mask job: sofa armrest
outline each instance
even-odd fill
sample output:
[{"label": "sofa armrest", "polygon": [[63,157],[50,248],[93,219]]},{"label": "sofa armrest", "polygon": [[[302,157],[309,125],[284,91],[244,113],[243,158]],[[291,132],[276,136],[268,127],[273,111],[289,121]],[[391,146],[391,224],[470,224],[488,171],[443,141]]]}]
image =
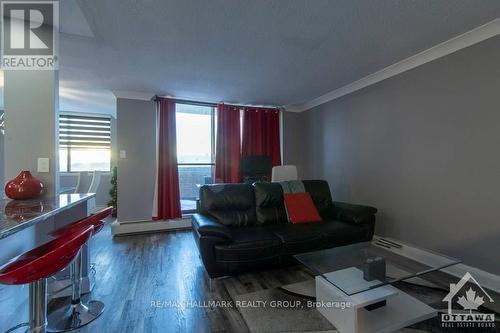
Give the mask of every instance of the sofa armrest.
[{"label": "sofa armrest", "polygon": [[352,204],[341,202],[333,202],[335,209],[335,215],[337,219],[343,221],[358,224],[362,224],[371,223],[373,216],[377,213],[377,209],[373,207],[361,205]]},{"label": "sofa armrest", "polygon": [[205,215],[197,213],[198,214],[193,214],[192,219],[192,225],[195,230],[197,230],[200,235],[205,236],[213,236],[226,239],[228,240],[232,240],[232,234],[231,230],[224,225]]}]

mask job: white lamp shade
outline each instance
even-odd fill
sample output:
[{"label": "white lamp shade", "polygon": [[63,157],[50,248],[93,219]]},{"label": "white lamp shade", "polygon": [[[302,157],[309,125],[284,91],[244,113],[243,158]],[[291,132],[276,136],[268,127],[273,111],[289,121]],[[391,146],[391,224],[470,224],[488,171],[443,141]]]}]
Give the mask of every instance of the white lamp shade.
[{"label": "white lamp shade", "polygon": [[297,169],[295,165],[284,165],[280,166],[276,166],[272,168],[272,182],[277,182],[286,181],[297,180],[298,176]]}]

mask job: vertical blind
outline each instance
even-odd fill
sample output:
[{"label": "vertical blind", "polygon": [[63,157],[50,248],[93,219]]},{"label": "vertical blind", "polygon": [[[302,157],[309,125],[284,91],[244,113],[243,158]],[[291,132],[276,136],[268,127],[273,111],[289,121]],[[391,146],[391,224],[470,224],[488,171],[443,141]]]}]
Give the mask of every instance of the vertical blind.
[{"label": "vertical blind", "polygon": [[69,149],[73,148],[84,149],[111,149],[111,121],[109,117],[66,115],[59,115],[59,147]]}]

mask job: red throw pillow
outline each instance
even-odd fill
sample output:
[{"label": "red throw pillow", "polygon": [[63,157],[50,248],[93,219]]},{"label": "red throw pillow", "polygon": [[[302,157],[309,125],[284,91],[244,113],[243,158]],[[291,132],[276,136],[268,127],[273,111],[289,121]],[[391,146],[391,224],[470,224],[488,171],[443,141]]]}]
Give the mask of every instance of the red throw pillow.
[{"label": "red throw pillow", "polygon": [[315,222],[321,221],[321,218],[315,206],[309,193],[305,192],[299,193],[284,193],[284,200],[286,209],[288,216],[289,221],[294,224],[304,223]]}]

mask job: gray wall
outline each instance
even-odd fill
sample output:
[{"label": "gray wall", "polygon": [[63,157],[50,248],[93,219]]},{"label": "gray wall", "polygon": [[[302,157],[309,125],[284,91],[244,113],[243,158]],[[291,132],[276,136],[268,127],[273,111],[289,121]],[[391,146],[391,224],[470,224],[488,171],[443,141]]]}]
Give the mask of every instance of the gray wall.
[{"label": "gray wall", "polygon": [[153,102],[148,101],[125,99],[118,98],[117,103],[117,141],[118,151],[126,149],[126,159],[118,159],[118,222],[151,220],[152,216],[156,162],[155,156],[156,124],[155,106]]},{"label": "gray wall", "polygon": [[117,140],[117,121],[116,117],[112,116],[111,117],[111,124],[110,122],[111,130],[111,170],[116,166],[117,166],[118,157]]},{"label": "gray wall", "polygon": [[[57,148],[58,128],[57,124],[59,111],[58,100],[58,92],[59,86],[58,71],[38,70],[14,71],[4,71],[4,91],[3,89],[5,120],[4,155],[8,158],[4,158],[4,179],[10,180],[18,175],[21,170],[30,170],[33,175],[44,183],[46,195],[55,195],[59,180],[56,176],[58,169],[58,157]],[[37,161],[38,157],[49,158],[49,168],[50,172],[42,173],[37,172]]]},{"label": "gray wall", "polygon": [[299,178],[303,178],[302,176],[305,172],[306,164],[304,160],[307,148],[307,137],[305,137],[304,127],[303,120],[304,122],[305,113],[282,112],[283,120],[283,144],[282,142],[283,150],[283,164],[296,165],[299,177]]},{"label": "gray wall", "polygon": [[288,114],[285,119],[285,161],[298,162],[302,168],[303,178],[323,178],[328,180],[335,199],[372,205],[379,208],[376,232],[460,258],[471,265],[499,275],[500,231],[500,37],[496,37],[478,44],[300,114]]},{"label": "gray wall", "polygon": [[[3,198],[4,186],[4,156],[4,136],[0,130],[0,187],[1,185],[0,192],[0,198]],[[3,111],[0,111],[0,113],[3,113]]]}]

